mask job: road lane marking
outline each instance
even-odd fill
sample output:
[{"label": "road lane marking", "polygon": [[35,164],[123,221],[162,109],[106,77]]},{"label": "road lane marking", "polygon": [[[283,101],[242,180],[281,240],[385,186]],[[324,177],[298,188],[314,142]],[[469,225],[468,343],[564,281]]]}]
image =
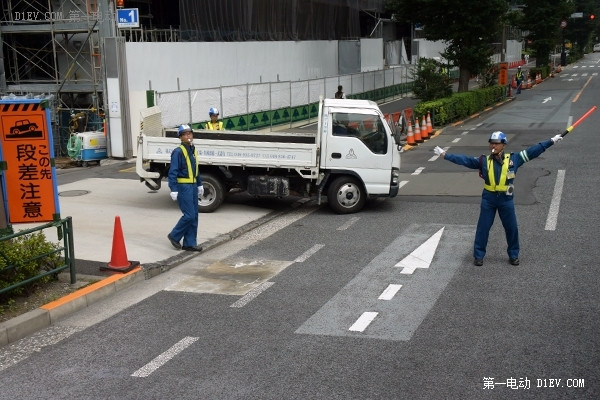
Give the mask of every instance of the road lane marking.
[{"label": "road lane marking", "polygon": [[555,184],[554,191],[549,209],[545,227],[545,230],[555,230],[556,228],[561,198],[563,189],[565,174],[565,170],[558,170]]},{"label": "road lane marking", "polygon": [[[352,279],[328,300],[294,332],[298,334],[356,337],[358,333],[362,338],[370,338],[397,341],[409,341],[413,336],[438,300],[457,270],[472,261],[472,237],[475,227],[471,225],[412,224],[379,253]],[[394,268],[395,264],[438,232],[443,227],[445,228],[431,265],[428,269],[411,275],[401,274],[402,269]],[[375,323],[371,323],[363,332],[353,332],[348,329],[365,311],[378,313]],[[403,285],[391,300],[383,301],[378,298],[390,283]]]},{"label": "road lane marking", "polygon": [[352,225],[357,222],[360,218],[361,217],[351,217],[346,223],[336,229],[339,231],[345,230],[347,229]]},{"label": "road lane marking", "polygon": [[457,143],[462,139],[460,138],[456,138],[451,142],[453,143]]},{"label": "road lane marking", "polygon": [[[431,157],[428,161],[432,162],[437,160],[440,157],[437,155],[433,155],[435,156]],[[444,147],[443,150],[445,152],[447,152],[449,148],[450,147]]]},{"label": "road lane marking", "polygon": [[358,319],[349,329],[350,331],[363,332],[376,317],[378,314],[378,312],[364,312]]},{"label": "road lane marking", "polygon": [[403,268],[401,272],[403,274],[411,274],[418,268],[429,268],[437,248],[445,227],[444,227],[439,230],[410,254],[395,265],[395,267]]},{"label": "road lane marking", "polygon": [[181,340],[169,349],[161,354],[150,362],[141,368],[134,372],[131,376],[136,377],[148,377],[152,373],[176,356],[188,347],[199,339],[199,337],[190,337],[188,336]]},{"label": "road lane marking", "polygon": [[304,253],[295,259],[294,262],[299,263],[306,261],[308,258],[324,247],[324,244],[316,244]]},{"label": "road lane marking", "polygon": [[379,297],[378,299],[381,300],[392,300],[396,293],[401,289],[402,285],[400,284],[390,284],[382,293]]},{"label": "road lane marking", "polygon": [[274,282],[265,281],[251,290],[230,306],[232,308],[239,308],[243,307],[255,298],[274,284]]},{"label": "road lane marking", "polygon": [[416,169],[411,175],[418,175],[426,168],[424,167],[420,167]]},{"label": "road lane marking", "polygon": [[399,183],[399,189],[401,188],[408,183],[410,182],[405,180],[400,182]]}]

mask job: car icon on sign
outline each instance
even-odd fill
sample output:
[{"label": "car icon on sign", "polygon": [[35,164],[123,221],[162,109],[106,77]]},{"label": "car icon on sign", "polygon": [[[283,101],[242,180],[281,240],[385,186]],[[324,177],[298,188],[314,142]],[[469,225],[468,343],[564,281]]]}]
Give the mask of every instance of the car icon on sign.
[{"label": "car icon on sign", "polygon": [[35,123],[33,123],[26,119],[22,120],[20,120],[16,121],[15,125],[10,129],[13,134],[17,134],[30,131],[31,132],[32,132],[38,129],[38,125]]}]

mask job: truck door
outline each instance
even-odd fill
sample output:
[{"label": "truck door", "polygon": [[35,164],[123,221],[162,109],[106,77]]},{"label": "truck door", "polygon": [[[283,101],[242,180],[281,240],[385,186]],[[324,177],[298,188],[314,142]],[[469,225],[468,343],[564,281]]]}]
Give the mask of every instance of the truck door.
[{"label": "truck door", "polygon": [[354,171],[363,181],[369,194],[389,194],[394,145],[393,141],[385,127],[385,122],[375,110],[359,109],[330,108],[326,114],[328,121],[323,126],[323,135],[325,139],[322,155],[322,168],[331,170]]}]

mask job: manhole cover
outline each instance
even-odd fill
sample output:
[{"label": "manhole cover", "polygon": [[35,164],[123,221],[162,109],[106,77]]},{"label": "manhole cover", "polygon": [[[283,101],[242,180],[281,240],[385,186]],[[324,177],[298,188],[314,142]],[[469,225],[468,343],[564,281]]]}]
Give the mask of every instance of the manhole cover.
[{"label": "manhole cover", "polygon": [[71,191],[67,191],[61,192],[60,191],[59,196],[68,197],[72,197],[81,196],[90,193],[90,191],[86,190],[69,190]]}]

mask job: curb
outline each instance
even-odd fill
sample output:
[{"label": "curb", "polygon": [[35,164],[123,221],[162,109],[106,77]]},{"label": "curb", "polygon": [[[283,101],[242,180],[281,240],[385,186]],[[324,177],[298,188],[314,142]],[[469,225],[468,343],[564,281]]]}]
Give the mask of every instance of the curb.
[{"label": "curb", "polygon": [[[147,280],[171,269],[199,255],[201,253],[182,251],[180,254],[158,262],[136,267],[127,273],[112,275],[99,281],[84,287],[59,299],[43,305],[38,308],[4,322],[0,324],[0,347],[15,342],[51,325],[60,319],[72,314],[114,294],[128,288],[141,281]],[[235,239],[244,234],[272,220],[301,206],[311,200],[303,198],[293,203],[286,209],[272,212],[256,220],[250,222],[228,233],[220,235],[215,238],[201,244],[204,251],[214,248],[222,244]]]},{"label": "curb", "polygon": [[143,280],[143,273],[142,268],[136,267],[131,271],[122,275],[113,275],[76,291],[55,301],[46,304],[35,310],[30,311],[0,324],[0,347],[23,338],[35,332],[51,325],[59,319],[86,307],[93,303],[128,287],[139,281]]}]

